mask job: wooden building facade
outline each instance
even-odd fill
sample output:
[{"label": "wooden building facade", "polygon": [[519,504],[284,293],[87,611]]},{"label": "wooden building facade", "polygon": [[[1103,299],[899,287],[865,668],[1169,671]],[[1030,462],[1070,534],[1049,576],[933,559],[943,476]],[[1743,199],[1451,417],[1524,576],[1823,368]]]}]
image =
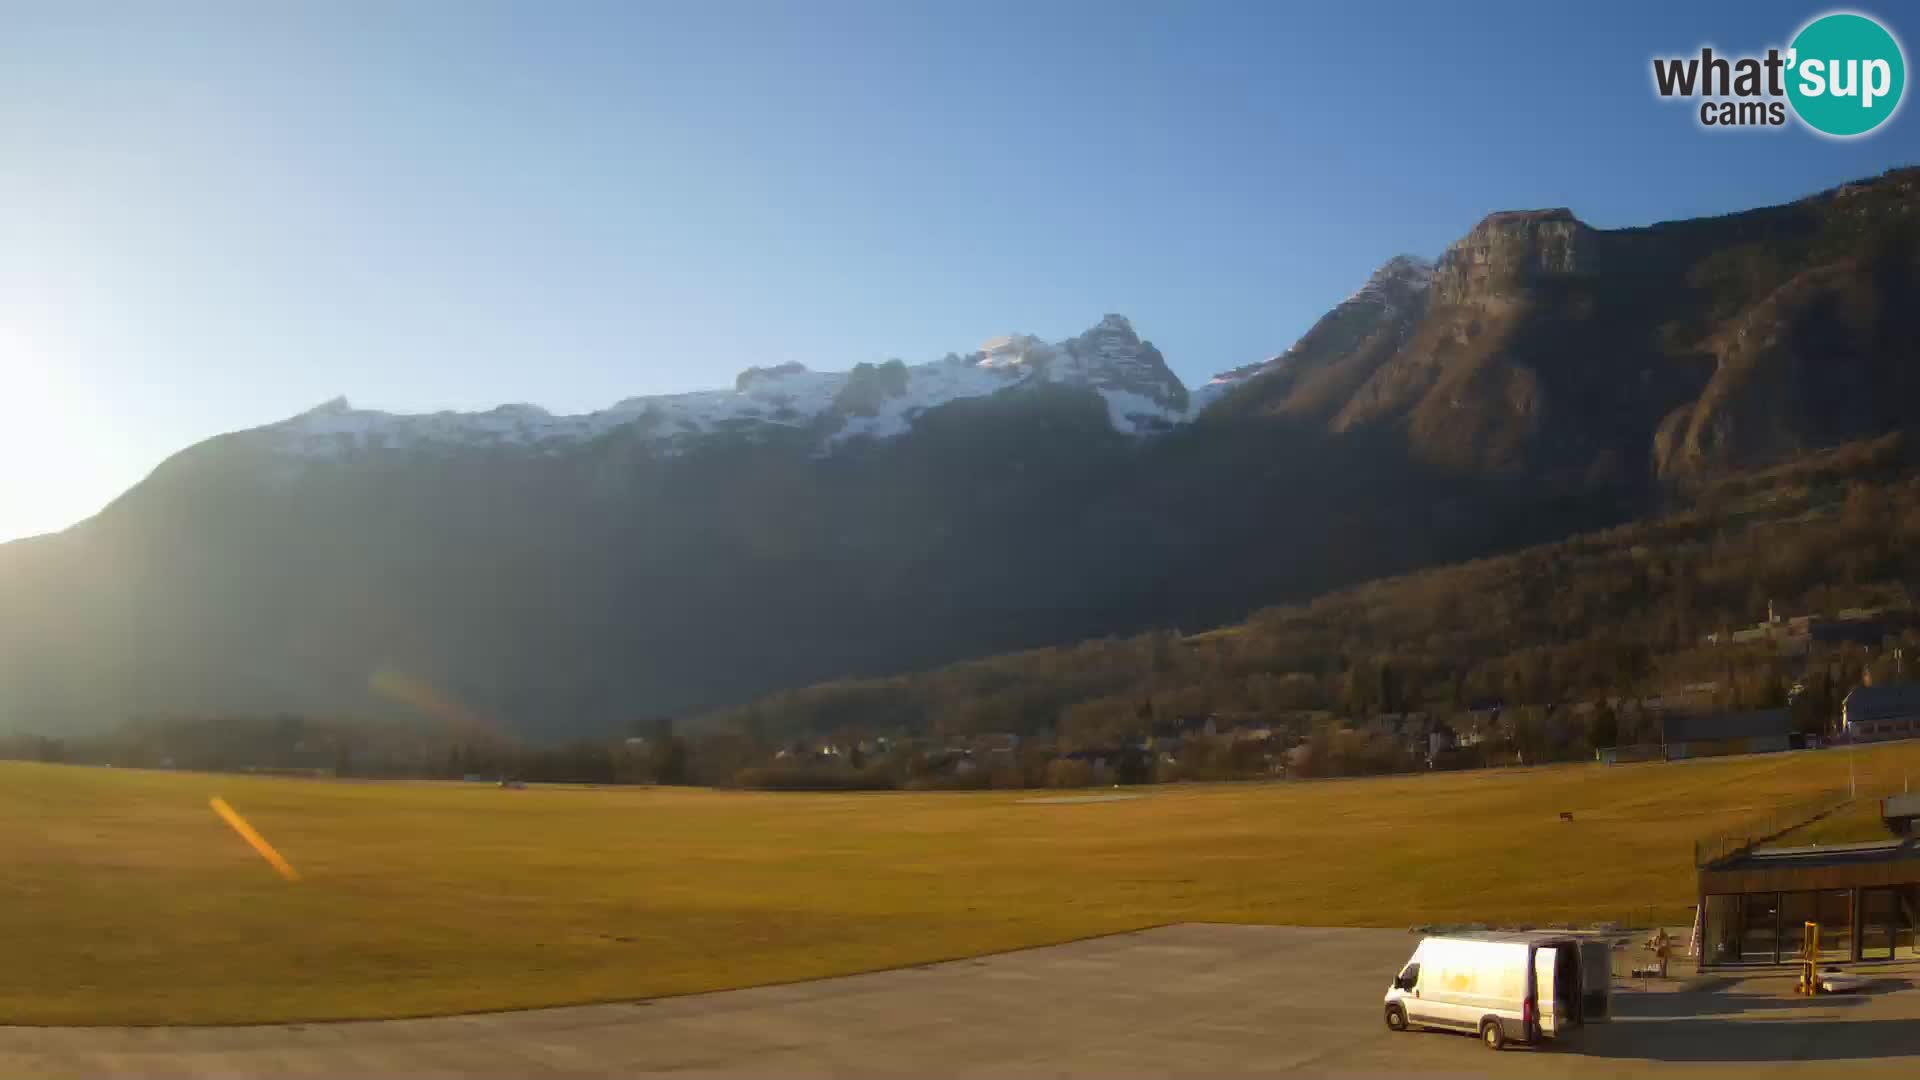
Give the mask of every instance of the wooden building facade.
[{"label": "wooden building facade", "polygon": [[1913,838],[1900,841],[1741,851],[1698,869],[1698,893],[1701,914],[1699,966],[1703,969],[1723,966],[1792,963],[1801,955],[1807,922],[1819,924],[1819,954],[1822,962],[1912,959],[1920,956],[1920,849]]}]

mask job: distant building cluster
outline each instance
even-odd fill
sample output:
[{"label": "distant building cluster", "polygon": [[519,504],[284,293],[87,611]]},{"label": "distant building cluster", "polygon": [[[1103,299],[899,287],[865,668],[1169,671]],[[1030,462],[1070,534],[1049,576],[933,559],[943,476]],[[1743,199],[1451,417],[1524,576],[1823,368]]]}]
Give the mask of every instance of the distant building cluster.
[{"label": "distant building cluster", "polygon": [[1783,656],[1802,657],[1809,655],[1816,646],[1836,646],[1852,644],[1873,649],[1886,640],[1915,625],[1913,612],[1882,609],[1851,608],[1842,610],[1832,619],[1813,614],[1785,617],[1776,614],[1770,604],[1767,620],[1742,629],[1708,634],[1703,640],[1706,645],[1773,643]]}]

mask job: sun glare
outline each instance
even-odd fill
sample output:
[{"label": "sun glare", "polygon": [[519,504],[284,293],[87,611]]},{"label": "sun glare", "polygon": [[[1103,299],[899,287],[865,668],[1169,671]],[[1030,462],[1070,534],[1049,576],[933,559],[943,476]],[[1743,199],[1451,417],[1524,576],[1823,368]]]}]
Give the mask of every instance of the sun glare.
[{"label": "sun glare", "polygon": [[110,496],[97,489],[107,479],[112,433],[102,429],[95,409],[75,384],[59,370],[52,351],[16,323],[0,322],[0,469],[0,541],[64,528],[96,510]]}]

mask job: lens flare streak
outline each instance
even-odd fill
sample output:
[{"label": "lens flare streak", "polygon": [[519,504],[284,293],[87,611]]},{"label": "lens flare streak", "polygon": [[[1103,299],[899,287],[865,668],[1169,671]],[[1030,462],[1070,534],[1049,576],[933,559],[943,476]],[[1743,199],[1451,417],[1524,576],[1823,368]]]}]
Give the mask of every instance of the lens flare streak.
[{"label": "lens flare streak", "polygon": [[220,797],[216,796],[210,799],[209,805],[223,820],[285,879],[290,882],[300,881],[298,873],[254,828]]}]

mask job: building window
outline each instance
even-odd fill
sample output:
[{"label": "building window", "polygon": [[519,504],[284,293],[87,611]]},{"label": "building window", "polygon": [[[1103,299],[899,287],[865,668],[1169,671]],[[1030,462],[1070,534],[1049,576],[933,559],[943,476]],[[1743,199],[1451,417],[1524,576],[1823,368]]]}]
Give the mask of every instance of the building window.
[{"label": "building window", "polygon": [[1920,884],[1908,884],[1891,888],[1892,898],[1891,929],[1895,959],[1920,957]]},{"label": "building window", "polygon": [[1894,921],[1898,912],[1897,897],[1893,889],[1872,888],[1862,890],[1860,895],[1861,943],[1861,960],[1889,960],[1894,958]]},{"label": "building window", "polygon": [[1825,961],[1844,961],[1851,960],[1852,908],[1850,891],[1844,890],[1824,890],[1815,896],[1820,928],[1820,960]]},{"label": "building window", "polygon": [[1789,961],[1799,958],[1804,947],[1806,924],[1817,920],[1816,893],[1801,891],[1781,894],[1781,931],[1780,960]]},{"label": "building window", "polygon": [[1861,920],[1861,959],[1868,960],[1910,958],[1916,955],[1916,928],[1920,921],[1920,884],[1885,888],[1863,889],[1860,896]]},{"label": "building window", "polygon": [[1740,962],[1740,897],[1736,895],[1711,895],[1706,898],[1706,906],[1704,936],[1706,961],[1710,964],[1727,964]]},{"label": "building window", "polygon": [[1771,893],[1747,894],[1743,899],[1743,930],[1740,959],[1746,963],[1774,963],[1777,958],[1776,951],[1779,938],[1779,917],[1780,911],[1779,894]]}]

